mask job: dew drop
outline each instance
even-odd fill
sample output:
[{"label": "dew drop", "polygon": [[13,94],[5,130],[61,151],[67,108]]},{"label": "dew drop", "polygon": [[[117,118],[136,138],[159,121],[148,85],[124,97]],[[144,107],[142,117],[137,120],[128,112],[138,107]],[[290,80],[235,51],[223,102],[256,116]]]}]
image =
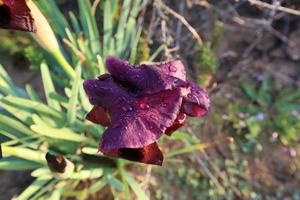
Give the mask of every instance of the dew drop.
[{"label": "dew drop", "polygon": [[191,93],[190,92],[187,96],[188,98],[193,99],[194,97],[195,96]]},{"label": "dew drop", "polygon": [[201,90],[196,90],[196,94],[200,95],[202,92]]},{"label": "dew drop", "polygon": [[157,120],[157,117],[153,115],[150,115],[150,119],[151,118],[155,120]]},{"label": "dew drop", "polygon": [[147,104],[142,102],[139,104],[140,108],[145,109],[149,109],[151,107]]},{"label": "dew drop", "polygon": [[167,107],[167,105],[164,101],[161,105],[164,107]]},{"label": "dew drop", "polygon": [[133,107],[129,106],[123,106],[122,109],[124,112],[132,111],[133,109]]},{"label": "dew drop", "polygon": [[134,75],[135,79],[139,79],[140,77],[140,75],[135,75],[135,77]]},{"label": "dew drop", "polygon": [[175,66],[171,65],[170,64],[168,68],[170,72],[176,72],[177,70],[177,68]]},{"label": "dew drop", "polygon": [[108,87],[100,87],[101,90],[108,92],[110,92],[112,89]]}]

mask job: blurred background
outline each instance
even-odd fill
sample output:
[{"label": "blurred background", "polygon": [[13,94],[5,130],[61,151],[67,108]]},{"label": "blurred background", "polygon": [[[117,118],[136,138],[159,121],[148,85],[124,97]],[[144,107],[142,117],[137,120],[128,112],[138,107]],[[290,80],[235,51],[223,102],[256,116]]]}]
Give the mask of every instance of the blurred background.
[{"label": "blurred background", "polygon": [[[230,1],[184,0],[164,1],[164,7],[155,1],[146,0],[142,2],[137,21],[142,27],[142,32],[138,47],[136,62],[149,61],[151,51],[161,49],[154,61],[162,61],[172,58],[180,58],[185,65],[190,79],[206,88],[209,92],[212,103],[209,113],[203,118],[189,118],[188,125],[178,130],[188,134],[184,140],[171,140],[165,137],[159,142],[163,152],[180,148],[201,142],[210,145],[175,157],[166,158],[163,167],[132,165],[126,169],[132,173],[146,193],[153,199],[167,200],[172,199],[280,199],[285,200],[300,199],[300,95],[300,0],[277,0],[255,1],[250,0]],[[42,53],[36,50],[37,45],[30,35],[15,31],[0,30],[0,61],[17,86],[23,87],[29,83],[43,97],[43,88],[38,64],[43,57]],[[0,199],[9,199],[18,194],[33,181],[29,171],[16,172],[0,171]],[[107,187],[98,195],[91,195],[87,199],[122,199],[122,195],[116,195]],[[58,5],[65,15],[70,11],[78,12],[77,4],[72,4],[73,0],[57,0]]]}]

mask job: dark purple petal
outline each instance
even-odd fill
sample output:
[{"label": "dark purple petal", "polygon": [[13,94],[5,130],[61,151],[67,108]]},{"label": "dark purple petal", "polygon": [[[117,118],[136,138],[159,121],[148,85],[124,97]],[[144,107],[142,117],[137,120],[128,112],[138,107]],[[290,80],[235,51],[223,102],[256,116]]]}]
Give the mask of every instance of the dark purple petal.
[{"label": "dark purple petal", "polygon": [[155,66],[159,68],[161,71],[161,72],[170,76],[175,77],[177,78],[185,81],[186,79],[186,72],[183,63],[179,60],[172,60],[174,61],[163,62],[165,63],[160,63],[156,65]]},{"label": "dark purple petal", "polygon": [[94,106],[92,110],[86,115],[86,119],[94,123],[99,124],[103,126],[109,126],[110,124],[110,119],[108,113],[102,107],[98,106]]},{"label": "dark purple petal", "polygon": [[25,0],[3,0],[3,4],[1,5],[0,6],[0,28],[11,29],[19,30],[23,31],[36,32],[36,29],[34,25],[34,20],[28,7]]},{"label": "dark purple petal", "polygon": [[[135,67],[127,62],[111,56],[106,59],[106,65],[109,72],[113,77],[117,81],[125,87],[134,92],[138,95],[150,94],[162,91],[163,90],[168,90],[173,88],[177,88],[186,85],[184,81],[178,78],[168,75],[171,73],[163,73],[168,66],[174,66],[172,65],[163,64],[161,65],[149,65],[143,64],[137,67]],[[178,66],[180,73],[176,74],[181,77],[185,78],[185,76],[181,69]],[[176,65],[180,66],[178,61],[174,61]],[[175,73],[174,71],[170,74]]]},{"label": "dark purple petal", "polygon": [[158,146],[156,142],[155,142],[141,148],[122,148],[117,150],[113,150],[105,151],[103,153],[108,156],[115,157],[117,157],[125,159],[132,161],[144,163],[149,164],[160,165],[161,167],[163,160],[163,155]]},{"label": "dark purple petal", "polygon": [[189,82],[188,91],[186,95],[184,95],[183,99],[182,112],[186,113],[187,115],[195,117],[199,117],[205,115],[208,111],[210,105],[210,101],[208,96],[206,90],[202,88],[196,84]]},{"label": "dark purple petal", "polygon": [[[178,90],[168,90],[158,93],[135,99],[137,100],[132,104],[126,104],[125,101],[119,105],[113,105],[123,111],[115,117],[111,117],[111,124],[103,135],[100,144],[100,150],[104,151],[123,148],[140,148],[158,140],[166,129],[171,126],[177,117],[181,104],[181,98]],[[114,109],[108,109],[115,113]],[[110,114],[116,116],[112,113]]]}]

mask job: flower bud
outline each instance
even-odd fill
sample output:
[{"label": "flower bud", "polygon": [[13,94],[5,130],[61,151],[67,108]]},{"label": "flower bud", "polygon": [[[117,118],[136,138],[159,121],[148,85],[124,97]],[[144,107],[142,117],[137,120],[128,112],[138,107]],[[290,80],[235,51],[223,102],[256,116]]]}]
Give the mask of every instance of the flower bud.
[{"label": "flower bud", "polygon": [[58,51],[60,51],[58,42],[53,31],[50,26],[47,20],[44,15],[43,15],[39,9],[34,3],[34,2],[30,0],[30,1],[27,2],[27,4],[31,11],[32,15],[35,20],[35,25],[37,29],[37,30],[36,34],[33,35],[34,37],[41,46],[48,51],[52,53]]},{"label": "flower bud", "polygon": [[68,176],[72,174],[74,170],[74,164],[60,155],[55,155],[48,152],[45,157],[47,161],[48,166],[50,170],[56,178],[63,178]]},{"label": "flower bud", "polygon": [[32,35],[38,43],[45,49],[51,53],[56,59],[59,63],[63,69],[71,78],[75,78],[75,73],[73,69],[64,57],[63,53],[60,50],[59,44],[53,31],[44,15],[43,15],[39,9],[34,3],[32,0],[31,0],[27,2],[27,4],[31,11],[32,15],[35,20],[36,33]]}]

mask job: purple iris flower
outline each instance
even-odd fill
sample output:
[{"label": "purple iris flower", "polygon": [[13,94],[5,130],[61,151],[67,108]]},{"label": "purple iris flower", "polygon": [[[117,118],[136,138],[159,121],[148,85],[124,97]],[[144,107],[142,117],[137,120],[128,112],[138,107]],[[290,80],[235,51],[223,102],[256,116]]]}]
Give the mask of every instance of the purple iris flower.
[{"label": "purple iris flower", "polygon": [[31,17],[31,12],[28,6],[27,5],[25,0],[0,0],[0,28],[11,29],[19,30],[23,31],[36,32],[36,29],[34,25],[34,20],[32,16]]},{"label": "purple iris flower", "polygon": [[143,64],[136,66],[130,65],[125,61],[109,56],[106,61],[106,65],[110,74],[105,74],[101,76],[96,80],[86,80],[84,83],[84,89],[89,97],[90,103],[95,106],[87,115],[87,119],[95,123],[108,127],[105,131],[100,141],[99,150],[108,156],[119,157],[134,161],[150,164],[162,165],[163,160],[163,156],[156,142],[165,132],[168,135],[185,124],[186,116],[201,116],[207,113],[209,106],[209,99],[205,90],[193,83],[186,81],[185,70],[183,64],[178,60],[152,65]]}]

